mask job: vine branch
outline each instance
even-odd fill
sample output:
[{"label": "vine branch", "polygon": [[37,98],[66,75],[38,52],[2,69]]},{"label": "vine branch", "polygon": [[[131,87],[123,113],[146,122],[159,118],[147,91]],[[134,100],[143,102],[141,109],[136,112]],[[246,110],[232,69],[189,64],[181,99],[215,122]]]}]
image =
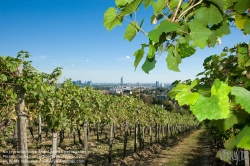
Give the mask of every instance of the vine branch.
[{"label": "vine branch", "polygon": [[132,24],[143,33],[147,36],[149,34],[147,33],[141,28],[133,22],[125,17],[123,18],[128,21]]},{"label": "vine branch", "polygon": [[179,0],[179,2],[174,14],[171,20],[173,22],[175,19],[179,10],[183,0]]},{"label": "vine branch", "polygon": [[[184,17],[185,14],[190,10],[201,3],[203,0],[201,0],[195,4],[191,6],[180,15],[175,21],[175,22],[179,22],[180,21],[182,17]],[[193,2],[194,2],[194,1],[193,0]]]}]

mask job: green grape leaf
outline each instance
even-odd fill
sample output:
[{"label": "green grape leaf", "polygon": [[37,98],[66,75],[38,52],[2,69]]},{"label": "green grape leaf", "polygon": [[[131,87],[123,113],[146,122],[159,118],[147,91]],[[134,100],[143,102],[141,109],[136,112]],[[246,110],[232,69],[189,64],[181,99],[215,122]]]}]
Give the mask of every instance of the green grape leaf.
[{"label": "green grape leaf", "polygon": [[170,98],[174,99],[179,92],[188,92],[189,90],[189,86],[185,84],[181,83],[179,83],[169,91],[168,94]]},{"label": "green grape leaf", "polygon": [[184,38],[183,41],[184,39],[187,44],[189,42],[186,42],[186,37],[188,36],[182,37],[183,34],[188,33],[189,29],[189,28],[188,24],[183,24],[185,25],[181,25],[180,28],[179,26],[176,32],[179,34],[180,34],[180,39],[181,37]]},{"label": "green grape leaf", "polygon": [[159,39],[162,33],[165,32],[167,33],[168,32],[176,31],[178,28],[178,24],[176,23],[171,22],[167,20],[163,20],[165,21],[162,21],[158,27],[156,27],[158,28],[151,31],[148,33],[148,37],[152,40],[156,42],[159,42]]},{"label": "green grape leaf", "polygon": [[200,24],[208,25],[212,25],[220,23],[223,19],[223,18],[220,12],[217,7],[213,6],[215,5],[210,5],[210,7],[202,7],[198,8],[195,12],[195,19],[197,22],[198,20]]},{"label": "green grape leaf", "polygon": [[151,5],[154,1],[152,0],[145,0],[144,5],[144,9],[145,9]]},{"label": "green grape leaf", "polygon": [[189,45],[185,43],[186,44],[179,44],[177,48],[178,49],[178,53],[180,54],[182,58],[185,58],[190,56],[194,54],[196,50],[194,47]]},{"label": "green grape leaf", "polygon": [[250,34],[250,20],[249,20],[245,22],[244,27],[244,33],[249,34]]},{"label": "green grape leaf", "polygon": [[210,47],[214,47],[215,45],[218,41],[217,42],[218,37],[223,37],[225,35],[230,34],[230,30],[229,25],[228,23],[224,23],[217,29],[210,32],[212,32],[209,38],[210,43],[209,44]]},{"label": "green grape leaf", "polygon": [[230,138],[224,142],[224,147],[229,150],[234,150],[236,147],[236,138],[234,137],[232,137]]},{"label": "green grape leaf", "polygon": [[244,26],[247,21],[250,20],[248,16],[246,15],[247,16],[243,16],[239,14],[238,13],[235,17],[235,23],[236,27],[240,29],[244,29]]},{"label": "green grape leaf", "polygon": [[171,0],[169,4],[169,6],[172,10],[178,6],[179,0]]},{"label": "green grape leaf", "polygon": [[197,118],[200,121],[207,119],[213,120],[214,119],[220,119],[227,118],[230,116],[230,112],[228,108],[228,111],[222,111],[219,106],[218,104],[219,102],[219,98],[213,94],[210,98],[204,97],[201,95],[200,94],[198,101],[194,104],[196,105],[191,105],[190,108],[193,113]]},{"label": "green grape leaf", "polygon": [[185,3],[185,2],[181,4],[181,8],[182,10],[186,9],[189,5],[189,3]]},{"label": "green grape leaf", "polygon": [[129,3],[120,11],[119,15],[124,16],[131,14],[133,12],[138,10],[138,8],[142,2],[142,0],[133,0],[133,2]]},{"label": "green grape leaf", "polygon": [[211,93],[212,97],[213,95],[217,96],[219,100],[218,105],[220,107],[220,111],[229,113],[229,101],[228,103],[229,99],[228,94],[231,90],[231,87],[221,81],[218,80],[220,79],[216,79],[211,89]]},{"label": "green grape leaf", "polygon": [[207,57],[204,61],[203,66],[204,66],[212,60],[213,56],[211,56]]},{"label": "green grape leaf", "polygon": [[6,75],[2,74],[0,76],[0,81],[3,82],[7,81],[8,79]]},{"label": "green grape leaf", "polygon": [[212,120],[212,124],[217,126],[222,132],[224,132],[235,124],[239,124],[238,123],[243,121],[248,117],[248,113],[242,110],[242,111],[237,112],[233,112],[233,113],[230,117],[226,119]]},{"label": "green grape leaf", "polygon": [[232,87],[232,89],[231,94],[235,96],[236,102],[236,103],[241,105],[241,107],[243,107],[249,114],[250,112],[250,104],[249,100],[250,96],[250,92],[244,88],[242,87],[237,87],[236,86]]},{"label": "green grape leaf", "polygon": [[161,32],[167,32],[165,33],[175,31],[178,29],[179,24],[177,23],[171,22],[167,20],[165,20],[161,22],[158,28],[159,29],[163,31]]},{"label": "green grape leaf", "polygon": [[193,44],[200,47],[201,48],[203,48],[207,45],[207,41],[210,35],[211,35],[211,31],[207,28],[203,26],[203,25],[198,22],[200,21],[191,21],[193,22],[189,23],[189,27],[191,31],[190,33],[190,37],[193,41]]},{"label": "green grape leaf", "polygon": [[238,0],[236,4],[234,5],[234,9],[239,13],[244,13],[249,7],[250,9],[250,1],[248,0]]},{"label": "green grape leaf", "polygon": [[176,96],[175,98],[178,102],[180,106],[182,106],[186,104],[187,105],[194,105],[197,101],[199,97],[199,94],[197,92],[191,93],[192,92],[182,91],[184,92],[179,92]]},{"label": "green grape leaf", "polygon": [[240,133],[236,136],[236,141],[237,139],[236,143],[236,147],[241,148],[245,148],[249,150],[250,150],[250,127],[249,125],[245,125],[245,126]]},{"label": "green grape leaf", "polygon": [[127,4],[127,1],[125,0],[115,0],[115,2],[118,7],[123,6]]},{"label": "green grape leaf", "polygon": [[107,9],[104,15],[104,21],[103,23],[105,27],[108,31],[112,30],[115,26],[120,25],[121,27],[122,23],[122,22],[121,18],[118,17],[116,13],[116,9],[112,7],[108,8],[110,9]]},{"label": "green grape leaf", "polygon": [[178,67],[178,66],[181,62],[181,56],[179,54],[175,54],[173,53],[174,49],[174,47],[170,47],[168,50],[168,54],[166,58],[167,65],[168,69],[179,72],[180,71]]},{"label": "green grape leaf", "polygon": [[165,5],[166,1],[164,0],[159,0],[157,1],[152,3],[153,8],[155,15],[160,14],[161,13],[163,8],[165,8],[166,3]]},{"label": "green grape leaf", "polygon": [[178,39],[179,43],[183,44],[186,43],[186,39],[185,38],[181,36],[181,37]]},{"label": "green grape leaf", "polygon": [[232,1],[224,0],[211,0],[211,2],[212,2],[218,6],[218,8],[219,6],[222,11],[223,11],[227,9],[227,7],[231,6],[232,5]]},{"label": "green grape leaf", "polygon": [[237,52],[238,54],[238,63],[239,67],[244,68],[244,65],[245,67],[248,60],[249,62],[248,49],[248,48],[243,46],[238,46]]},{"label": "green grape leaf", "polygon": [[190,86],[190,90],[191,89],[196,86],[199,82],[199,79],[195,79],[194,82],[193,80]]},{"label": "green grape leaf", "polygon": [[219,28],[214,31],[215,35],[221,37],[225,35],[227,35],[231,33],[230,30],[230,25],[227,23],[223,23]]},{"label": "green grape leaf", "polygon": [[162,31],[159,29],[155,29],[151,31],[148,33],[148,36],[150,39],[151,40],[158,43],[159,41],[160,35],[161,37]]},{"label": "green grape leaf", "polygon": [[203,89],[199,89],[198,92],[199,94],[205,96],[206,97],[210,97],[211,95],[211,89],[209,88],[201,88]]},{"label": "green grape leaf", "polygon": [[146,56],[150,59],[153,59],[155,56],[156,49],[155,48],[153,45],[149,45],[149,47],[148,56]]},{"label": "green grape leaf", "polygon": [[155,58],[154,60],[150,60],[146,58],[146,59],[143,65],[142,64],[142,69],[145,73],[149,74],[149,70],[150,72],[155,66],[156,62]]},{"label": "green grape leaf", "polygon": [[136,56],[134,63],[135,71],[139,63],[143,57],[144,53],[144,47],[140,48],[142,49],[137,50],[134,54],[135,58]]},{"label": "green grape leaf", "polygon": [[136,0],[126,0],[128,4],[129,4],[134,1]]},{"label": "green grape leaf", "polygon": [[[135,21],[132,25],[132,23],[128,24],[127,28],[124,35],[124,39],[128,39],[130,41],[134,40],[133,39],[136,35],[138,31],[136,27],[137,24]],[[135,23],[136,25],[134,25]]]}]

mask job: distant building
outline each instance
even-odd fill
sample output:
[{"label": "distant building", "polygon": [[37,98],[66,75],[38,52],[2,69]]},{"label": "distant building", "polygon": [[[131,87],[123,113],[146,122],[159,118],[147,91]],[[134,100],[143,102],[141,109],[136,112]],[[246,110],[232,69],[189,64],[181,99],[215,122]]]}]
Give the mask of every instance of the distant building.
[{"label": "distant building", "polygon": [[109,93],[112,94],[121,94],[121,91],[119,90],[110,90]]},{"label": "distant building", "polygon": [[81,80],[78,80],[76,81],[72,81],[73,84],[79,85],[83,84],[81,82]]},{"label": "distant building", "polygon": [[123,77],[122,75],[120,82],[121,85],[123,85]]},{"label": "distant building", "polygon": [[88,85],[92,85],[92,81],[87,81],[86,85],[87,84]]},{"label": "distant building", "polygon": [[159,81],[156,81],[156,85],[158,88],[159,84]]},{"label": "distant building", "polygon": [[124,90],[123,93],[124,95],[128,94],[132,94],[132,91],[130,90]]}]

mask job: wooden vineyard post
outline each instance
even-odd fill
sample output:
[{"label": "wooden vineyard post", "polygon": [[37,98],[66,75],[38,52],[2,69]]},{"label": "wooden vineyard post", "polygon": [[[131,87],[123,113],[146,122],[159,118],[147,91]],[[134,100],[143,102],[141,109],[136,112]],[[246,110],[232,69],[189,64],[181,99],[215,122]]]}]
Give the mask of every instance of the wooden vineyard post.
[{"label": "wooden vineyard post", "polygon": [[245,166],[249,166],[249,152],[245,147],[244,152],[244,154]]},{"label": "wooden vineyard post", "polygon": [[81,137],[81,127],[79,125],[77,128],[78,135],[78,139],[80,144],[83,144]]},{"label": "wooden vineyard post", "polygon": [[[17,124],[18,143],[18,151],[19,151],[18,155],[19,161],[19,165],[26,166],[28,166],[28,155],[27,136],[27,120],[26,115],[24,112],[25,105],[24,98],[24,91],[23,87],[17,85],[15,88],[15,90],[17,94],[18,99],[18,103],[16,105]],[[22,72],[21,66],[19,66],[17,71],[15,75],[20,76]]]},{"label": "wooden vineyard post", "polygon": [[149,128],[150,138],[150,146],[152,146],[152,128],[150,124]]},{"label": "wooden vineyard post", "polygon": [[97,122],[96,125],[96,131],[97,141],[99,141],[99,122]]},{"label": "wooden vineyard post", "polygon": [[42,131],[41,126],[42,124],[41,119],[41,115],[39,115],[38,120],[39,118],[38,132],[38,140],[41,144],[42,140]]},{"label": "wooden vineyard post", "polygon": [[134,152],[137,152],[137,124],[135,124],[134,129]]},{"label": "wooden vineyard post", "polygon": [[17,151],[18,145],[18,131],[17,126],[17,122],[16,120],[14,132],[13,145],[13,149],[14,147]]},{"label": "wooden vineyard post", "polygon": [[123,128],[125,128],[124,139],[124,144],[123,157],[127,156],[126,155],[127,139],[128,139],[128,122],[126,119],[125,123],[125,127]]},{"label": "wooden vineyard post", "polygon": [[142,149],[144,149],[145,139],[145,127],[143,125],[142,130]]},{"label": "wooden vineyard post", "polygon": [[108,163],[111,163],[112,159],[112,151],[113,141],[114,135],[113,130],[114,132],[113,127],[114,129],[114,123],[112,123],[110,127],[110,133],[109,148]]},{"label": "wooden vineyard post", "polygon": [[56,161],[57,147],[57,133],[58,132],[54,131],[52,133],[52,151],[51,162],[52,164],[50,165],[55,166],[56,165]]},{"label": "wooden vineyard post", "polygon": [[85,160],[85,166],[87,166],[88,162],[88,123],[85,119],[84,124],[84,146]]}]

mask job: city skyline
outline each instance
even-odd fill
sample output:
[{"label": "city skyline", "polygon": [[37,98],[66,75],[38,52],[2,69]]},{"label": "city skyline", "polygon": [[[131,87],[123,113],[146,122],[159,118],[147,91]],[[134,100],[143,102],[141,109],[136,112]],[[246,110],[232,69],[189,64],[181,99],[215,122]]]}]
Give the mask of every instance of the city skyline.
[{"label": "city skyline", "polygon": [[73,83],[80,84],[88,84],[89,81],[91,84],[108,84],[108,83],[120,85],[133,84],[153,84],[157,86],[158,86],[163,83],[163,84],[165,83],[170,84],[173,82],[162,82],[158,81],[154,82],[124,82],[123,77],[123,75],[120,79],[120,81],[114,82],[92,82],[91,80],[87,81],[81,80],[77,79],[79,80],[72,80]]},{"label": "city skyline", "polygon": [[[195,79],[196,74],[203,71],[203,62],[206,57],[215,54],[220,54],[225,46],[231,47],[238,42],[250,42],[250,36],[244,37],[243,33],[236,28],[231,28],[232,34],[221,38],[222,43],[214,48],[197,49],[196,53],[191,57],[183,59],[179,67],[181,72],[170,71],[167,67],[166,60],[166,52],[156,59],[157,62],[155,68],[148,74],[144,73],[141,69],[144,59],[140,63],[137,69],[134,68],[134,52],[141,48],[141,44],[147,42],[148,38],[143,33],[139,33],[132,42],[123,39],[128,22],[124,22],[122,26],[118,26],[111,31],[107,31],[103,25],[103,17],[106,10],[110,7],[115,5],[115,0],[110,0],[102,1],[98,0],[86,1],[80,1],[74,0],[70,1],[62,0],[36,0],[38,1],[29,0],[23,1],[14,0],[10,1],[0,1],[0,9],[1,13],[0,18],[1,22],[0,31],[5,32],[0,35],[1,39],[0,44],[1,48],[0,55],[5,56],[16,56],[18,51],[23,50],[27,51],[32,55],[28,60],[33,61],[32,65],[41,72],[51,73],[57,67],[63,67],[62,74],[58,82],[63,82],[64,78],[70,78],[73,80],[91,80],[96,83],[117,83],[122,75],[125,78],[127,83],[154,83],[156,80],[165,83],[171,83],[177,80]],[[150,18],[153,13],[152,5],[148,10],[144,10],[143,7],[138,10],[137,17],[139,21],[145,18],[142,28],[148,32],[156,27],[150,23]],[[96,10],[93,15],[93,8]]]}]

